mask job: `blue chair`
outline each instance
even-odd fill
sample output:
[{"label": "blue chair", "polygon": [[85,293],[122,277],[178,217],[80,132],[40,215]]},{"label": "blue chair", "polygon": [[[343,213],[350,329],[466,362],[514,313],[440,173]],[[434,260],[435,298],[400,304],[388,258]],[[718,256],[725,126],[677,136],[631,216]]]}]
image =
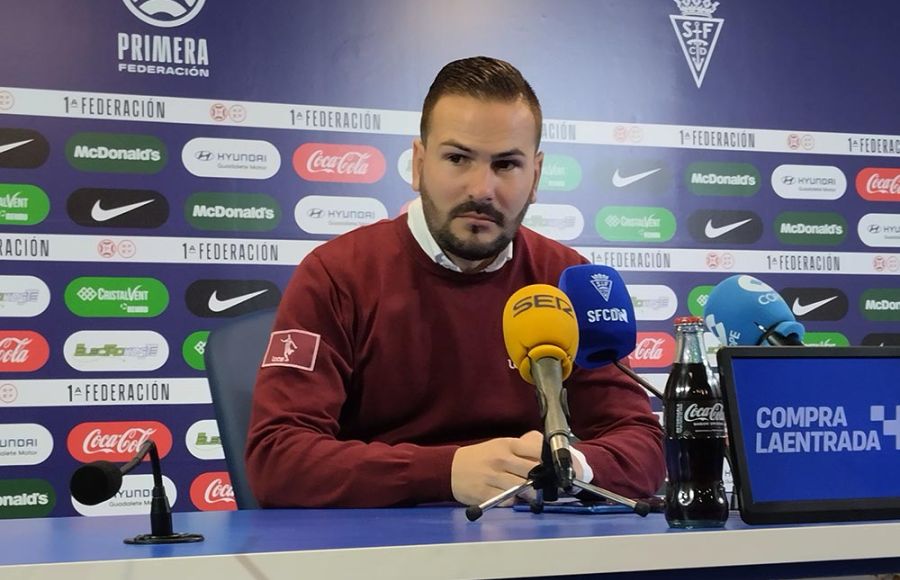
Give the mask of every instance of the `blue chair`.
[{"label": "blue chair", "polygon": [[236,318],[211,331],[206,344],[204,355],[211,396],[215,411],[226,461],[238,509],[255,509],[259,506],[249,487],[244,459],[244,451],[249,425],[253,388],[260,363],[264,355],[275,316],[275,309],[264,309]]}]

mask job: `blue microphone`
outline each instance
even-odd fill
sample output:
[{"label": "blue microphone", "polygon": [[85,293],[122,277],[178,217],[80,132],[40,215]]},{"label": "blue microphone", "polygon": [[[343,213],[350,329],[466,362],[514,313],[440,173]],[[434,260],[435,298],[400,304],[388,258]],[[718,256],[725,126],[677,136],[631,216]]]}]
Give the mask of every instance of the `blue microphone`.
[{"label": "blue microphone", "polygon": [[616,270],[608,266],[585,264],[566,268],[560,276],[559,287],[569,298],[576,315],[579,333],[579,343],[574,362],[582,368],[591,369],[613,364],[646,389],[662,400],[662,394],[655,388],[620,361],[634,350],[636,343],[636,324],[633,302],[622,277]]},{"label": "blue microphone", "polygon": [[779,294],[772,288],[758,279],[748,275],[734,275],[724,280],[713,288],[704,307],[704,318],[707,326],[724,346],[744,345],[803,346],[802,340],[805,331],[803,325],[796,320],[790,308]]}]

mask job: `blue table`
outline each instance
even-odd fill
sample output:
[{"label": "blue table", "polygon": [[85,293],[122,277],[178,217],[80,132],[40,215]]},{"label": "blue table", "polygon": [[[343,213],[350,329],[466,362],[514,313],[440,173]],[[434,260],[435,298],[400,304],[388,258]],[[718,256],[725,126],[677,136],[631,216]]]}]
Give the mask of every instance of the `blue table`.
[{"label": "blue table", "polygon": [[900,570],[900,521],[818,525],[749,527],[733,516],[724,530],[670,531],[661,515],[653,514],[644,519],[628,514],[605,515],[533,514],[495,508],[476,523],[467,522],[462,508],[422,507],[406,509],[332,510],[268,510],[174,514],[175,531],[203,533],[207,539],[203,543],[154,546],[124,545],[122,538],[149,531],[148,516],[75,517],[0,521],[0,578],[7,580],[36,579],[159,579],[205,578],[224,580],[291,578],[491,578],[607,574],[640,571],[653,577],[702,576],[723,577],[723,567],[728,567],[727,578],[795,576],[810,572],[823,575]]}]

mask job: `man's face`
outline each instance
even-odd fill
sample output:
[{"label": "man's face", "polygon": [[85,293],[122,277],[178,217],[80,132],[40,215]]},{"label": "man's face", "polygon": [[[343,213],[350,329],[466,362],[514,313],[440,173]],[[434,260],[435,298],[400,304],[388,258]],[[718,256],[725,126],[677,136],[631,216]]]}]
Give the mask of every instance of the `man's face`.
[{"label": "man's face", "polygon": [[522,100],[511,102],[485,100],[464,96],[447,95],[438,100],[431,115],[427,144],[417,138],[413,148],[413,189],[421,194],[426,221],[431,234],[444,251],[451,255],[472,262],[494,257],[512,240],[529,206],[534,200],[544,154],[536,151],[536,121],[527,103]]}]

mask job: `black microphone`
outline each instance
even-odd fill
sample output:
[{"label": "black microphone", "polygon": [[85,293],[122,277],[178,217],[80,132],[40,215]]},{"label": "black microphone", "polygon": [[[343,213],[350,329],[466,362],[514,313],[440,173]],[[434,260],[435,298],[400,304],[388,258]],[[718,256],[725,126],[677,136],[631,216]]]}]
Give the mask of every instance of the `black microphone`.
[{"label": "black microphone", "polygon": [[152,472],[154,484],[151,499],[151,533],[138,535],[132,538],[126,538],[124,542],[130,544],[152,544],[197,542],[205,539],[199,534],[173,532],[171,509],[163,484],[159,455],[154,441],[147,439],[140,447],[136,455],[128,462],[120,467],[107,461],[98,461],[83,465],[74,472],[70,480],[70,489],[72,497],[77,501],[86,505],[95,505],[110,499],[120,490],[124,475],[132,471],[150,453]]}]

